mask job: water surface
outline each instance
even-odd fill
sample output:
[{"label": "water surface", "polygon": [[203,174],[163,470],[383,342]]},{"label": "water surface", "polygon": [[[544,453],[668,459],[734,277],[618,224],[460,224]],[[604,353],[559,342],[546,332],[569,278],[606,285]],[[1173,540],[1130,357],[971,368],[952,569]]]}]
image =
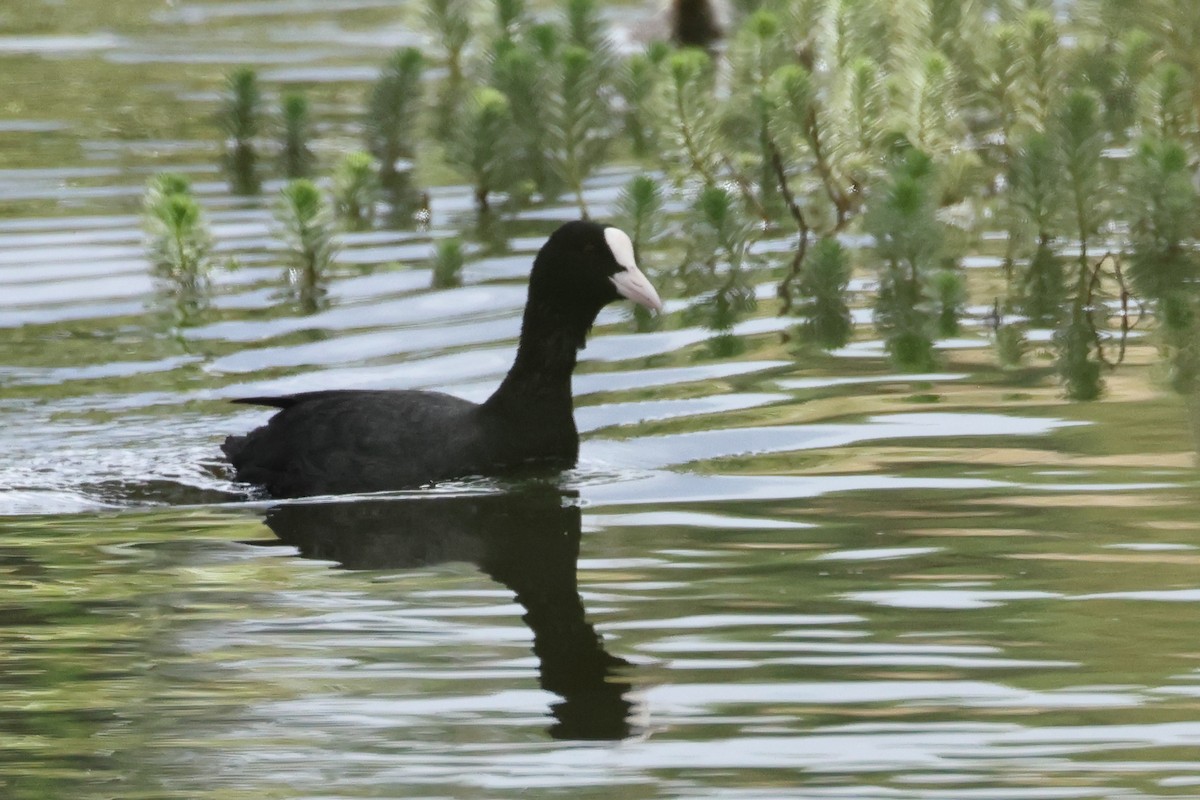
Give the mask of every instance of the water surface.
[{"label": "water surface", "polygon": [[[325,310],[306,315],[286,294],[270,225],[270,198],[234,199],[219,171],[209,116],[220,74],[235,64],[255,64],[270,88],[307,85],[319,110],[324,159],[350,146],[366,82],[391,48],[418,40],[394,3],[244,3],[75,3],[9,11],[0,60],[15,97],[0,117],[0,646],[0,793],[6,798],[504,798],[1156,798],[1200,795],[1200,541],[1195,456],[1183,402],[1158,387],[1152,348],[1141,347],[1098,404],[1066,404],[1035,353],[1032,368],[1009,375],[994,368],[980,327],[944,345],[938,374],[892,375],[867,328],[847,351],[823,356],[780,336],[793,323],[762,313],[736,330],[744,352],[720,358],[673,298],[659,330],[638,334],[625,309],[605,311],[575,379],[584,449],[576,471],[537,479],[469,482],[391,497],[282,504],[253,498],[227,480],[216,445],[261,422],[268,412],[228,405],[235,396],[333,387],[436,388],[483,399],[511,361],[528,265],[539,243],[571,207],[540,207],[481,236],[464,187],[433,188],[430,227],[404,222],[347,237]],[[191,174],[224,256],[241,267],[217,273],[210,308],[186,326],[145,260],[137,205],[146,178],[165,167]],[[462,289],[431,291],[429,261],[435,240],[454,233],[472,243]],[[630,171],[609,169],[588,184],[589,204],[603,217]],[[970,264],[985,284],[997,266],[986,252]]]}]

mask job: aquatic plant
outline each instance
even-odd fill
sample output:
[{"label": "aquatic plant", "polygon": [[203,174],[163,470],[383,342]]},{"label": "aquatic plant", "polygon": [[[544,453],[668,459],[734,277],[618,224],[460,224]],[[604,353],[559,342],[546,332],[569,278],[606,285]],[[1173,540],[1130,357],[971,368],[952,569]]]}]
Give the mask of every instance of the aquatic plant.
[{"label": "aquatic plant", "polygon": [[261,94],[258,83],[257,73],[252,68],[241,68],[230,73],[226,79],[226,93],[220,116],[220,124],[226,136],[225,149],[225,167],[229,175],[231,190],[238,194],[257,194],[261,188],[261,181],[258,174],[258,157],[254,141],[260,130],[261,110]]},{"label": "aquatic plant", "polygon": [[461,271],[465,261],[463,243],[461,239],[455,237],[442,240],[437,243],[433,259],[431,284],[433,288],[450,288],[462,285]]},{"label": "aquatic plant", "polygon": [[735,196],[725,188],[713,186],[702,191],[689,211],[687,220],[689,252],[681,275],[690,293],[700,297],[688,310],[687,315],[718,335],[709,343],[712,355],[727,356],[740,351],[741,344],[732,334],[733,325],[757,306],[749,260],[752,238],[750,226],[737,209]]},{"label": "aquatic plant", "polygon": [[[749,278],[760,262],[748,256],[759,239],[793,237],[789,254],[763,256],[778,284],[778,312],[799,315],[809,337],[832,348],[851,335],[846,294],[850,258],[836,240],[861,232],[875,238],[876,324],[896,365],[921,370],[933,363],[933,338],[958,331],[966,296],[965,274],[947,256],[999,224],[1005,231],[1005,278],[992,331],[1001,364],[1016,365],[1026,349],[1026,325],[1055,328],[1053,348],[1068,397],[1096,396],[1104,364],[1118,363],[1139,296],[1158,318],[1174,375],[1190,371],[1186,341],[1200,308],[1188,289],[1168,292],[1154,284],[1155,267],[1196,248],[1197,232],[1179,230],[1167,249],[1169,199],[1149,197],[1150,185],[1170,195],[1183,180],[1139,150],[1128,160],[1104,148],[1151,141],[1181,149],[1191,165],[1200,160],[1200,64],[1188,42],[1200,39],[1196,17],[1171,0],[1107,0],[1054,10],[1048,2],[955,2],[948,0],[797,0],[786,4],[743,1],[721,56],[659,43],[626,57],[612,49],[597,0],[561,0],[559,15],[534,16],[525,0],[492,0],[490,21],[473,17],[469,0],[432,0],[425,13],[447,72],[437,86],[436,148],[429,148],[471,183],[478,208],[486,212],[503,193],[509,207],[568,194],[586,215],[585,182],[615,153],[630,153],[663,178],[631,181],[616,209],[644,261],[660,247],[676,259],[681,251],[665,236],[662,183],[670,183],[689,207],[679,217],[690,246],[674,278],[695,301],[691,317],[725,334],[753,304]],[[390,193],[397,225],[412,222],[403,196],[416,197],[403,165],[422,136],[422,56],[410,47],[394,54],[372,92],[367,135]],[[368,224],[374,203],[365,155],[340,163],[333,181],[338,213],[357,225]],[[230,78],[229,145],[253,141],[254,82]],[[501,235],[482,217],[480,235]]]},{"label": "aquatic plant", "polygon": [[[658,181],[647,175],[636,175],[623,188],[617,203],[616,221],[620,228],[629,234],[633,244],[635,259],[641,269],[651,276],[656,285],[662,283],[654,275],[645,256],[653,244],[665,233],[666,227],[663,192]],[[633,314],[638,331],[652,330],[661,323],[660,316],[654,315],[641,305],[634,305]]]},{"label": "aquatic plant", "polygon": [[1044,131],[1049,129],[1060,94],[1060,87],[1064,86],[1063,73],[1063,51],[1060,45],[1060,32],[1052,13],[1046,9],[1034,7],[1028,11],[1020,22],[1019,34],[1021,42],[1021,95],[1024,102],[1023,114],[1024,122],[1035,130]]},{"label": "aquatic plant", "polygon": [[1014,369],[1020,366],[1028,349],[1028,340],[1022,325],[1000,321],[1000,317],[996,315],[997,322],[992,330],[997,361],[1003,369]]},{"label": "aquatic plant", "polygon": [[886,180],[876,193],[876,203],[867,213],[863,225],[874,238],[876,255],[879,260],[879,291],[876,301],[876,325],[884,333],[887,350],[897,368],[912,371],[928,371],[935,366],[933,343],[936,313],[928,293],[928,277],[938,263],[942,250],[943,230],[936,216],[936,190],[933,162],[926,153],[913,149],[896,160]]},{"label": "aquatic plant", "polygon": [[490,198],[493,193],[507,188],[511,175],[506,157],[508,144],[512,136],[512,118],[509,104],[504,94],[490,87],[483,87],[476,90],[466,108],[456,134],[447,145],[447,160],[473,184],[476,204],[481,213],[490,210]]},{"label": "aquatic plant", "polygon": [[332,185],[332,193],[336,215],[351,229],[362,229],[370,226],[375,217],[375,209],[380,193],[380,183],[377,171],[377,164],[370,154],[364,151],[356,151],[345,154],[335,168]]},{"label": "aquatic plant", "polygon": [[544,53],[531,44],[508,42],[497,56],[492,66],[492,86],[502,94],[508,106],[511,123],[507,138],[511,174],[521,177],[518,191],[525,195],[539,193],[544,200],[556,198],[563,188],[563,179],[555,164],[552,128],[555,116],[546,109],[547,99],[553,97],[555,90],[551,82],[553,71]]},{"label": "aquatic plant", "polygon": [[315,159],[309,144],[311,136],[311,123],[308,99],[302,93],[288,93],[283,96],[281,109],[282,133],[281,159],[284,175],[290,179],[307,177],[311,174]]},{"label": "aquatic plant", "polygon": [[1061,188],[1063,181],[1059,154],[1052,139],[1043,133],[1034,132],[1028,135],[1013,152],[1008,173],[1009,189],[1005,199],[1009,226],[1009,259],[1019,252],[1025,252],[1028,260],[1016,286],[1010,288],[1023,312],[1036,325],[1053,326],[1059,319],[1066,294],[1065,277],[1061,258],[1054,247],[1064,201]]},{"label": "aquatic plant", "polygon": [[1152,304],[1159,322],[1171,372],[1171,385],[1181,393],[1194,393],[1200,386],[1200,325],[1197,321],[1200,310],[1200,290],[1196,287],[1200,274],[1200,257],[1194,244],[1200,233],[1200,201],[1189,164],[1187,151],[1180,141],[1148,138],[1140,143],[1134,156],[1125,195],[1125,210],[1129,225],[1128,273],[1137,292]]},{"label": "aquatic plant", "polygon": [[143,200],[143,213],[147,252],[155,272],[170,288],[179,323],[187,324],[208,305],[211,283],[213,238],[201,209],[192,193],[190,183],[186,177],[173,173],[163,173],[154,177],[148,184]]},{"label": "aquatic plant", "polygon": [[799,290],[803,299],[797,307],[796,312],[806,317],[800,328],[806,336],[824,349],[840,348],[849,342],[853,329],[850,311],[846,301],[846,292],[851,273],[851,265],[846,251],[835,237],[826,237],[815,242],[802,270],[799,281]]},{"label": "aquatic plant", "polygon": [[435,35],[435,43],[444,50],[446,67],[449,75],[457,81],[461,81],[464,75],[463,54],[472,32],[470,13],[470,2],[466,0],[430,0],[426,6],[426,21]]},{"label": "aquatic plant", "polygon": [[494,11],[497,31],[496,40],[497,48],[507,42],[511,42],[517,39],[529,26],[529,18],[525,0],[495,0],[493,7]]},{"label": "aquatic plant", "polygon": [[1073,286],[1068,301],[1070,307],[1064,326],[1057,331],[1058,369],[1069,397],[1080,400],[1093,399],[1102,391],[1099,363],[1101,356],[1101,335],[1093,318],[1093,242],[1105,217],[1104,194],[1101,188],[1102,171],[1103,133],[1100,125],[1098,104],[1094,96],[1082,90],[1074,90],[1068,95],[1064,104],[1056,113],[1054,129],[1065,179],[1064,193],[1068,208],[1067,215],[1072,234],[1077,237],[1079,251],[1074,274],[1067,279]]},{"label": "aquatic plant", "polygon": [[936,316],[935,329],[938,336],[949,337],[957,335],[960,331],[960,321],[967,295],[964,277],[959,270],[951,268],[942,268],[933,272],[929,281],[931,295]]},{"label": "aquatic plant", "polygon": [[658,135],[658,127],[655,123],[653,105],[669,49],[660,42],[649,46],[645,52],[635,54],[626,60],[622,66],[617,84],[624,108],[623,119],[624,130],[629,139],[632,154],[638,158],[645,158],[651,155],[656,144]]},{"label": "aquatic plant", "polygon": [[551,128],[554,144],[555,165],[568,190],[573,193],[581,215],[587,218],[588,210],[583,191],[583,182],[602,162],[611,140],[608,124],[611,114],[601,89],[602,72],[595,56],[584,48],[573,45],[563,51],[561,62],[561,80],[559,100]]},{"label": "aquatic plant", "polygon": [[663,192],[658,181],[647,175],[636,175],[626,183],[617,202],[617,216],[621,229],[628,233],[633,243],[635,260],[641,263],[643,253],[650,244],[661,235],[665,227]]},{"label": "aquatic plant", "polygon": [[282,190],[274,213],[279,226],[278,233],[284,250],[289,287],[304,312],[313,313],[323,305],[327,291],[327,282],[339,249],[329,207],[317,186],[308,179],[298,179],[289,182]]},{"label": "aquatic plant", "polygon": [[422,106],[424,55],[415,47],[406,47],[395,52],[384,66],[370,93],[366,119],[366,148],[377,160],[380,166],[380,177],[385,188],[390,186],[398,173],[398,162],[413,155],[420,130]]},{"label": "aquatic plant", "polygon": [[426,6],[426,24],[433,34],[434,43],[442,49],[446,72],[437,92],[435,131],[439,139],[446,139],[451,133],[453,125],[465,96],[465,76],[464,53],[472,34],[470,0],[431,0]]},{"label": "aquatic plant", "polygon": [[565,21],[565,40],[568,45],[579,48],[587,53],[603,83],[611,67],[614,56],[608,33],[608,25],[599,12],[599,7],[596,0],[564,0]]}]

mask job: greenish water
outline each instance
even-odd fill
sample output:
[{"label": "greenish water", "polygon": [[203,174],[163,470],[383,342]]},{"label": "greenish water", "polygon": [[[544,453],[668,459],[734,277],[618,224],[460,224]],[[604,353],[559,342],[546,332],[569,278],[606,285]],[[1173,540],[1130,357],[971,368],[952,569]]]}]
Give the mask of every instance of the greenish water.
[{"label": "greenish water", "polygon": [[[374,68],[395,45],[413,42],[412,21],[388,2],[305,3],[73,2],[3,9],[0,61],[9,88],[0,115],[0,666],[0,796],[6,798],[755,798],[1151,798],[1200,796],[1200,507],[1193,441],[1184,404],[1157,385],[1152,348],[1139,344],[1101,403],[1065,404],[1035,352],[1031,369],[1011,374],[994,369],[981,322],[944,347],[941,371],[916,377],[890,374],[870,333],[834,355],[801,352],[779,336],[791,323],[765,314],[740,325],[741,354],[719,358],[671,299],[662,329],[640,335],[620,308],[603,315],[575,381],[584,446],[579,468],[550,482],[474,482],[386,499],[277,505],[241,496],[219,467],[218,441],[263,421],[266,412],[229,406],[228,397],[326,387],[437,387],[478,400],[501,378],[511,357],[530,257],[571,205],[536,209],[478,239],[467,188],[432,189],[430,228],[403,226],[347,235],[326,311],[303,316],[283,290],[267,200],[233,200],[219,172],[209,117],[220,75],[236,63],[257,65],[266,86],[306,85],[317,109],[324,160],[354,144],[353,123]],[[242,268],[217,274],[212,306],[196,326],[177,329],[170,296],[149,275],[137,212],[144,180],[165,167],[191,174],[222,249]],[[430,291],[429,259],[437,238],[461,231],[472,244],[462,289]],[[603,216],[628,174],[611,170],[588,184],[588,205]],[[969,274],[979,294],[996,278],[986,257]]]}]

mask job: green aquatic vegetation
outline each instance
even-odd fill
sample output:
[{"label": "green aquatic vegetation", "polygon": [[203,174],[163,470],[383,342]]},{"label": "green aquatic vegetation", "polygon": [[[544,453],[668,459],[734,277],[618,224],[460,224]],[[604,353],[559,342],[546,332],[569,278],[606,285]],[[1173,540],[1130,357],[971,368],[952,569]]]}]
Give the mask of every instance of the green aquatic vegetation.
[{"label": "green aquatic vegetation", "polygon": [[963,130],[958,115],[959,104],[954,96],[956,89],[956,80],[950,62],[941,52],[928,51],[911,69],[902,82],[908,95],[893,125],[914,146],[928,153],[948,153],[958,147],[963,137]]},{"label": "green aquatic vegetation", "polygon": [[997,312],[997,322],[993,330],[993,338],[997,361],[1003,369],[1014,369],[1020,367],[1029,348],[1029,344],[1024,328],[1017,324],[1000,322],[999,312]]},{"label": "green aquatic vegetation", "polygon": [[1144,135],[1167,141],[1173,140],[1183,142],[1196,128],[1196,108],[1192,106],[1184,70],[1179,65],[1168,62],[1161,65],[1147,76],[1141,88],[1140,99],[1140,128]]},{"label": "green aquatic vegetation", "polygon": [[879,291],[876,301],[876,325],[884,335],[886,348],[896,367],[909,371],[927,371],[935,366],[933,339],[939,316],[929,292],[930,276],[940,261],[943,249],[943,228],[936,215],[937,188],[933,162],[925,153],[914,149],[897,158],[887,178],[875,193],[875,202],[864,218],[865,229],[875,238],[875,250],[879,263]]},{"label": "green aquatic vegetation", "polygon": [[730,355],[736,352],[735,341],[730,338],[735,324],[757,307],[750,261],[751,228],[737,209],[737,200],[731,192],[721,187],[708,187],[701,192],[691,208],[686,222],[688,233],[689,250],[681,275],[691,294],[698,294],[700,299],[688,309],[687,316],[718,334],[712,348],[714,355]]},{"label": "green aquatic vegetation", "polygon": [[260,129],[262,99],[256,72],[248,67],[232,71],[226,78],[226,93],[220,113],[220,124],[226,136],[225,149],[225,167],[229,176],[231,189],[237,194],[257,194],[261,188],[261,180],[258,174],[258,157],[255,141]]},{"label": "green aquatic vegetation", "polygon": [[646,175],[636,175],[623,188],[617,203],[617,217],[622,229],[629,234],[633,243],[635,259],[641,264],[644,251],[665,232],[664,196],[658,180]]},{"label": "green aquatic vegetation", "polygon": [[313,313],[324,305],[328,281],[339,246],[336,237],[332,214],[326,201],[315,184],[308,179],[297,179],[289,182],[282,190],[275,209],[275,217],[279,226],[278,234],[284,249],[289,289],[305,313]]},{"label": "green aquatic vegetation", "polygon": [[489,212],[492,194],[508,188],[512,175],[507,155],[513,127],[510,105],[504,94],[490,87],[476,89],[464,111],[464,116],[457,128],[457,135],[447,144],[447,160],[472,183],[477,208],[481,212]]},{"label": "green aquatic vegetation", "polygon": [[1128,273],[1138,294],[1153,304],[1160,326],[1171,372],[1171,383],[1179,391],[1190,394],[1198,388],[1197,380],[1200,333],[1197,319],[1200,297],[1197,281],[1200,277],[1200,256],[1195,248],[1200,232],[1200,200],[1183,143],[1149,138],[1140,143],[1134,156],[1125,196],[1129,232]]},{"label": "green aquatic vegetation", "polygon": [[462,82],[464,75],[464,52],[472,34],[471,11],[471,3],[467,0],[429,0],[426,6],[426,22],[433,34],[435,43],[444,50],[444,59],[450,80],[456,83]]},{"label": "green aquatic vegetation", "polygon": [[335,169],[332,184],[332,193],[336,215],[351,229],[361,229],[369,227],[374,220],[381,189],[376,162],[368,152],[355,150],[342,157]]},{"label": "green aquatic vegetation", "polygon": [[290,93],[283,96],[281,110],[282,128],[281,159],[284,175],[290,179],[307,177],[311,174],[315,160],[310,144],[311,136],[311,116],[307,98],[302,93]]},{"label": "green aquatic vegetation", "polygon": [[464,247],[461,239],[454,237],[437,242],[432,264],[432,275],[431,284],[433,288],[450,288],[462,285],[461,271],[465,262]]},{"label": "green aquatic vegetation", "polygon": [[981,110],[988,115],[986,124],[994,131],[992,140],[984,144],[984,153],[997,153],[991,158],[1000,170],[1010,168],[1013,157],[1014,141],[1023,118],[1022,80],[1023,76],[1021,53],[1022,43],[1018,29],[1012,25],[1002,24],[986,27],[982,40],[984,52],[980,59],[979,95]]},{"label": "green aquatic vegetation", "polygon": [[436,94],[434,130],[438,139],[444,139],[451,135],[454,123],[465,98],[466,79],[464,57],[473,32],[470,0],[430,0],[426,7],[426,25],[432,33],[435,44],[441,48],[447,74],[439,86]]},{"label": "green aquatic vegetation", "polygon": [[[877,241],[876,323],[897,366],[922,369],[933,362],[933,338],[957,332],[965,296],[964,274],[945,256],[999,226],[1007,233],[1001,310],[1028,318],[993,328],[999,360],[1014,365],[1024,352],[1024,324],[1057,328],[1054,349],[1070,396],[1094,396],[1104,364],[1121,358],[1107,328],[1128,329],[1130,316],[1107,311],[1145,303],[1160,319],[1167,351],[1181,354],[1199,308],[1189,289],[1167,292],[1153,284],[1196,245],[1195,231],[1166,240],[1168,200],[1148,196],[1152,188],[1170,195],[1184,179],[1139,152],[1125,159],[1120,148],[1128,141],[1174,142],[1193,166],[1200,158],[1200,64],[1196,16],[1172,0],[1082,2],[1060,8],[1041,0],[794,0],[788,3],[744,3],[721,54],[656,44],[626,57],[612,48],[597,0],[561,0],[557,14],[534,14],[525,0],[491,0],[490,20],[476,15],[469,0],[432,0],[424,13],[446,73],[439,81],[435,124],[422,126],[422,56],[412,48],[396,52],[374,88],[366,120],[370,147],[390,188],[407,179],[402,159],[417,157],[419,141],[433,131],[439,147],[429,148],[471,183],[478,208],[486,212],[502,194],[510,206],[568,196],[587,215],[586,183],[610,158],[631,155],[694,203],[680,217],[691,248],[677,276],[705,325],[726,332],[752,306],[750,246],[762,239],[795,236],[790,255],[762,257],[778,282],[781,313],[803,315],[809,335],[830,347],[847,337],[846,254],[835,247],[839,234],[867,233]],[[615,209],[644,261],[660,243],[665,213],[659,180],[631,181]],[[362,154],[339,164],[332,179],[338,214],[355,225],[369,224],[374,192]],[[253,76],[230,82],[229,149],[255,138]],[[309,123],[296,112],[297,132]]]},{"label": "green aquatic vegetation", "polygon": [[1066,389],[1067,397],[1073,400],[1092,400],[1098,398],[1103,390],[1100,362],[1096,358],[1096,333],[1086,307],[1081,303],[1076,303],[1071,306],[1068,319],[1055,333],[1055,342],[1057,353],[1056,367],[1060,379]]},{"label": "green aquatic vegetation", "polygon": [[494,12],[497,31],[497,44],[509,41],[513,41],[520,37],[530,24],[528,10],[525,0],[494,0]]},{"label": "green aquatic vegetation", "polygon": [[1061,45],[1059,28],[1050,10],[1035,7],[1028,11],[1020,23],[1021,55],[1021,96],[1023,101],[1022,122],[1038,131],[1048,131],[1057,106],[1064,80],[1063,49]]},{"label": "green aquatic vegetation", "polygon": [[1094,71],[1102,76],[1094,76],[1090,83],[1100,88],[1103,104],[1104,126],[1115,139],[1124,140],[1138,119],[1139,113],[1138,92],[1152,72],[1157,54],[1157,47],[1152,37],[1143,30],[1136,28],[1125,33],[1116,44],[1116,52],[1112,54],[1112,43],[1103,41],[1097,49],[1103,48],[1089,60],[1099,65]]},{"label": "green aquatic vegetation", "polygon": [[552,118],[545,108],[546,99],[553,95],[552,71],[542,52],[533,45],[509,42],[498,54],[492,66],[492,84],[503,96],[508,106],[512,125],[508,135],[510,172],[529,184],[527,193],[538,192],[545,200],[557,197],[563,186],[562,176],[555,166],[552,143]]},{"label": "green aquatic vegetation", "polygon": [[936,312],[936,331],[938,336],[947,337],[958,335],[961,329],[960,322],[967,296],[966,286],[963,274],[958,269],[945,268],[935,271],[930,277],[930,292]]},{"label": "green aquatic vegetation", "polygon": [[1022,309],[1032,323],[1045,327],[1053,327],[1060,320],[1067,291],[1064,260],[1051,245],[1049,239],[1040,239],[1024,270],[1021,292]]},{"label": "green aquatic vegetation", "polygon": [[[623,188],[617,203],[615,219],[620,228],[629,234],[633,243],[635,259],[641,269],[648,274],[652,274],[645,254],[666,231],[666,218],[663,193],[658,181],[646,175],[636,175]],[[632,311],[639,331],[651,330],[659,324],[660,318],[641,305],[635,305]]]},{"label": "green aquatic vegetation", "polygon": [[565,18],[565,42],[570,46],[579,48],[588,54],[594,69],[598,74],[600,82],[605,83],[609,82],[615,56],[609,38],[608,25],[599,12],[599,7],[596,0],[565,0],[564,6]]},{"label": "green aquatic vegetation", "polygon": [[1067,211],[1067,225],[1078,241],[1079,253],[1075,266],[1075,275],[1067,278],[1073,285],[1068,300],[1070,308],[1065,324],[1057,334],[1059,372],[1066,385],[1068,395],[1074,399],[1092,399],[1101,393],[1099,362],[1101,355],[1101,335],[1093,318],[1093,277],[1096,239],[1107,212],[1101,164],[1104,142],[1097,101],[1093,95],[1077,89],[1068,95],[1064,104],[1056,113],[1054,130],[1060,154]]},{"label": "green aquatic vegetation", "polygon": [[423,101],[422,75],[424,67],[424,57],[419,49],[407,47],[395,52],[384,66],[370,93],[366,119],[366,149],[379,161],[381,180],[385,187],[390,187],[399,172],[398,163],[402,158],[410,158],[414,155],[420,130]]},{"label": "green aquatic vegetation", "polygon": [[1063,179],[1059,154],[1054,141],[1045,134],[1032,132],[1014,150],[1008,172],[1009,190],[1005,198],[1009,235],[1009,258],[1020,252],[1027,256],[1027,264],[1021,272],[1016,286],[1009,287],[1023,313],[1036,325],[1053,326],[1060,317],[1066,294],[1065,275],[1061,259],[1053,247],[1060,224],[1065,198],[1062,191]]},{"label": "green aquatic vegetation", "polygon": [[715,133],[717,113],[714,108],[713,91],[714,72],[712,60],[704,51],[688,49],[673,53],[667,61],[666,100],[670,109],[667,115],[670,134],[665,140],[664,158],[677,172],[681,170],[700,180],[709,188],[718,184],[719,141]]},{"label": "green aquatic vegetation", "polygon": [[[730,48],[730,91],[745,98],[745,102],[725,104],[721,121],[720,134],[724,142],[757,142],[757,148],[747,151],[743,159],[727,159],[725,166],[739,186],[751,209],[765,219],[780,215],[781,199],[774,160],[777,148],[770,127],[771,110],[770,81],[776,70],[789,60],[781,23],[777,15],[766,10],[758,10],[745,22]],[[753,194],[750,175],[756,177],[758,192]],[[744,170],[748,175],[739,174]]]},{"label": "green aquatic vegetation", "polygon": [[623,120],[624,129],[629,141],[632,155],[638,158],[646,158],[652,155],[658,143],[658,130],[653,103],[663,74],[663,67],[669,51],[661,42],[648,47],[644,53],[637,53],[627,59],[621,67],[617,86],[624,107]]},{"label": "green aquatic vegetation", "polygon": [[147,252],[155,272],[169,287],[180,324],[187,324],[206,308],[211,291],[211,282],[213,238],[202,211],[191,190],[190,182],[183,176],[172,173],[162,173],[150,181],[143,199],[143,213]]},{"label": "green aquatic vegetation", "polygon": [[847,286],[851,276],[851,266],[848,254],[836,238],[826,237],[815,242],[801,272],[799,283],[800,294],[803,299],[797,307],[797,313],[806,316],[800,328],[806,336],[823,348],[833,349],[845,346],[851,338],[853,327],[850,311],[846,301]]},{"label": "green aquatic vegetation", "polygon": [[1135,287],[1142,296],[1154,301],[1161,301],[1172,294],[1195,292],[1195,280],[1200,277],[1200,257],[1193,246],[1200,227],[1197,215],[1200,208],[1187,153],[1180,142],[1146,139],[1140,143],[1133,158],[1125,199],[1125,214],[1130,226],[1129,242],[1130,246],[1129,271]]},{"label": "green aquatic vegetation", "polygon": [[561,80],[559,97],[551,127],[556,168],[568,190],[573,193],[581,215],[587,218],[588,210],[583,191],[583,183],[602,163],[611,141],[611,134],[608,123],[612,115],[602,92],[602,73],[594,55],[581,47],[572,45],[564,50],[561,60]]}]

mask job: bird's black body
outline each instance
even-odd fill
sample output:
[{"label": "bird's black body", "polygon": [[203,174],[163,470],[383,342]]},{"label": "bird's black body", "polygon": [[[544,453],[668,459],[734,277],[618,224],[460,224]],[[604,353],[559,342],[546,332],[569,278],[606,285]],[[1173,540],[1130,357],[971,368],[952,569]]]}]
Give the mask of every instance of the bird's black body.
[{"label": "bird's black body", "polygon": [[[565,224],[550,238],[535,260],[515,364],[494,394],[481,405],[435,391],[322,391],[272,398],[248,398],[235,401],[280,408],[268,423],[243,436],[229,436],[222,447],[241,481],[261,485],[276,497],[379,491],[414,487],[456,477],[497,474],[534,463],[568,468],[577,460],[579,441],[573,417],[571,376],[587,334],[601,308],[627,291],[613,276],[629,271],[616,258],[605,232],[616,230],[583,221]],[[661,305],[649,284],[644,283],[653,299],[641,301]]]}]

